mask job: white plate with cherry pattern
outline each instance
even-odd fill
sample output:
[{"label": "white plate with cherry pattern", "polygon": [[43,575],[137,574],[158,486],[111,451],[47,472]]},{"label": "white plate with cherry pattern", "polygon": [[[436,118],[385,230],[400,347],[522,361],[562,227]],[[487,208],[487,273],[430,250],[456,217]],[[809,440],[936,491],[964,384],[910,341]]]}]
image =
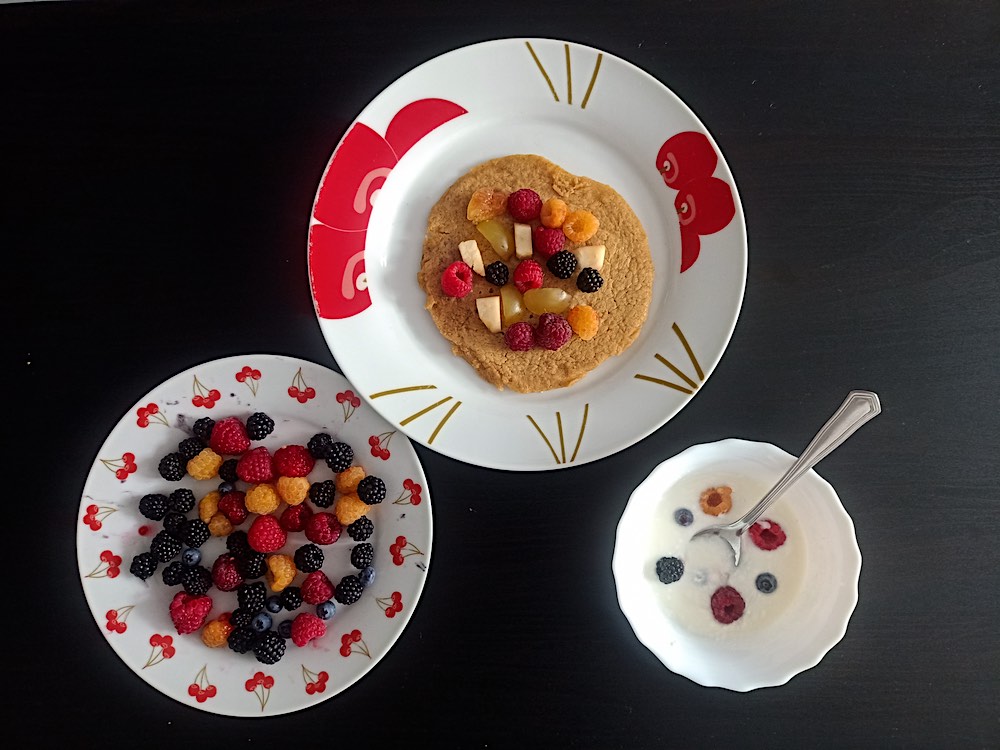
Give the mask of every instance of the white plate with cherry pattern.
[{"label": "white plate with cherry pattern", "polygon": [[[119,657],[145,682],[168,697],[199,710],[240,718],[273,716],[304,709],[337,695],[368,673],[400,637],[419,600],[428,571],[432,539],[431,503],[426,480],[411,442],[373,410],[342,375],[314,363],[279,355],[253,354],[207,362],[171,377],[138,400],[113,428],[98,451],[83,490],[77,524],[77,556],[82,586],[99,631]],[[217,487],[221,479],[198,481],[187,475],[179,482],[167,482],[158,471],[159,460],[192,434],[192,425],[200,418],[247,417],[263,411],[275,421],[273,433],[252,445],[266,445],[272,452],[286,444],[303,444],[320,431],[353,447],[355,464],[384,480],[387,498],[370,509],[375,578],[356,603],[337,606],[324,636],[299,647],[288,639],[283,657],[273,665],[259,662],[251,651],[240,655],[227,647],[209,648],[197,633],[179,635],[168,612],[169,602],[182,587],[168,587],[162,580],[163,563],[146,581],[129,572],[134,555],[146,551],[163,525],[140,514],[138,503],[146,493],[169,493],[180,486],[192,489],[198,499]],[[358,572],[349,559],[354,542],[344,530],[337,541],[324,547],[323,571],[335,585],[344,575]],[[237,607],[236,594],[212,588],[211,620]],[[210,569],[215,558],[226,550],[224,537],[211,537],[201,548],[203,565]],[[335,477],[323,460],[307,475],[311,482]],[[308,541],[302,532],[290,532],[283,552],[289,553]],[[313,607],[305,603],[299,610],[273,615],[275,625]],[[304,574],[298,572],[292,585],[300,584]],[[197,505],[188,517],[198,517]],[[246,531],[249,521],[236,528]]]},{"label": "white plate with cherry pattern", "polygon": [[[500,39],[457,49],[423,63],[391,84],[362,111],[336,146],[319,185],[311,214],[308,245],[310,289],[320,328],[339,366],[369,403],[409,438],[452,458],[484,467],[518,471],[559,469],[600,459],[630,446],[665,424],[693,399],[720,360],[734,330],[743,299],[747,267],[747,230],[734,179],[716,143],[695,114],[666,86],[631,63],[591,47],[556,39]],[[424,308],[425,296],[416,281],[429,211],[444,190],[475,165],[497,156],[535,152],[569,171],[612,185],[629,203],[646,229],[656,270],[648,320],[633,345],[568,387],[529,395],[494,388],[454,354]]]}]

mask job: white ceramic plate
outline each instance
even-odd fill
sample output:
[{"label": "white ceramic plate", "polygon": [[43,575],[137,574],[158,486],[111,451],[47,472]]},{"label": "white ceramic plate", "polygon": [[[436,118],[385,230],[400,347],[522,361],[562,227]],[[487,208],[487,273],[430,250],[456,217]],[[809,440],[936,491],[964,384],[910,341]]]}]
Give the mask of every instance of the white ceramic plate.
[{"label": "white ceramic plate", "polygon": [[[729,439],[692,447],[658,465],[633,492],[619,523],[612,565],[620,606],[640,641],[672,671],[702,685],[744,691],[780,685],[817,664],[843,637],[857,602],[861,559],[852,522],[832,486],[810,469],[764,515],[782,526],[788,540],[776,550],[764,551],[745,538],[738,572],[732,568],[732,553],[722,540],[710,538],[697,544],[716,545],[694,551],[687,543],[691,534],[705,526],[738,518],[762,497],[796,459],[768,443]],[[715,589],[728,585],[738,590],[747,605],[741,618],[727,625],[716,621],[709,604]],[[713,518],[700,509],[700,491],[723,484],[733,488],[731,512]],[[680,558],[686,565],[680,580],[666,585],[658,580],[654,565],[661,556]],[[763,573],[775,574],[777,587],[767,595],[756,589],[756,577]],[[693,523],[684,528],[674,520],[674,512],[683,507],[692,511]],[[721,574],[704,564],[706,551],[720,563]]]},{"label": "white ceramic plate", "polygon": [[[426,447],[474,465],[510,470],[549,470],[595,461],[632,445],[664,424],[691,400],[719,362],[733,332],[743,298],[747,265],[746,228],[734,179],[711,135],[691,110],[663,84],[630,63],[590,47],[549,39],[503,39],[458,49],[424,63],[394,82],[364,109],[336,147],[319,186],[310,221],[309,266],[312,297],[321,330],[340,368],[389,422]],[[540,154],[570,171],[611,185],[629,202],[647,231],[655,265],[653,297],[647,322],[635,344],[570,387],[537,394],[498,391],[453,353],[424,308],[424,296],[416,280],[429,210],[445,190],[473,166],[494,157],[523,152]]]},{"label": "white ceramic plate", "polygon": [[[338,694],[370,671],[399,638],[421,595],[431,557],[432,525],[429,489],[412,444],[355,395],[356,391],[340,374],[310,362],[277,355],[252,354],[211,361],[173,376],[141,398],[120,420],[100,447],[84,486],[77,524],[78,565],[84,592],[101,634],[119,656],[139,677],[168,697],[206,712],[242,717],[271,716],[306,708]],[[225,647],[205,647],[198,634],[178,635],[170,618],[167,605],[181,587],[169,588],[161,580],[163,565],[145,582],[128,571],[134,555],[148,550],[152,537],[163,526],[140,515],[137,504],[143,495],[186,486],[200,498],[221,480],[167,482],[158,474],[158,460],[189,435],[190,426],[200,417],[248,416],[258,410],[270,415],[276,424],[273,434],[258,443],[274,450],[288,443],[304,443],[323,430],[354,447],[356,464],[385,481],[388,497],[368,513],[373,521],[376,577],[359,601],[349,606],[339,605],[324,637],[299,648],[289,639],[283,659],[272,665],[262,664],[250,653],[240,655]],[[334,584],[354,569],[349,561],[353,540],[344,532],[336,543],[323,547],[326,557],[323,570]],[[211,619],[238,606],[235,594],[210,589],[214,604]],[[225,548],[223,538],[212,538],[202,547],[206,568]],[[326,464],[319,461],[309,476],[311,481],[333,478]],[[289,533],[286,552],[307,541],[303,533]],[[305,604],[299,611],[275,615],[275,623],[312,608]]]}]

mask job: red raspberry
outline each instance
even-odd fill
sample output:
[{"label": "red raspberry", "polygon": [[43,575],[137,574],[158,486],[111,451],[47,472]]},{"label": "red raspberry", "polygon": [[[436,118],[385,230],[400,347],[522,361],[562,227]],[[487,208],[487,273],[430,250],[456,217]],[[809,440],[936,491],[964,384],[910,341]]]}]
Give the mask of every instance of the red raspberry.
[{"label": "red raspberry", "polygon": [[320,512],[312,515],[306,520],[304,530],[306,538],[315,544],[324,545],[332,544],[338,540],[342,530],[341,524],[333,513]]},{"label": "red raspberry", "polygon": [[295,645],[300,647],[304,646],[311,640],[320,638],[324,636],[326,632],[326,625],[324,621],[316,615],[308,612],[302,612],[296,616],[292,623],[291,638]]},{"label": "red raspberry", "polygon": [[735,588],[728,586],[723,586],[716,590],[711,597],[711,606],[713,615],[718,622],[725,624],[729,624],[736,621],[743,615],[745,608],[745,600]]},{"label": "red raspberry", "polygon": [[271,515],[258,515],[252,523],[248,531],[248,541],[251,548],[257,552],[266,553],[274,552],[280,549],[286,544],[287,534],[276,517]]},{"label": "red raspberry", "polygon": [[267,447],[261,446],[248,451],[239,459],[236,469],[237,476],[242,480],[250,484],[257,484],[271,481],[274,477],[273,459]]},{"label": "red raspberry", "polygon": [[573,334],[572,328],[566,319],[556,313],[543,313],[540,317],[535,333],[536,342],[540,347],[554,351],[559,349],[569,341]]},{"label": "red raspberry", "polygon": [[238,568],[236,559],[232,554],[224,553],[218,556],[215,561],[212,568],[212,580],[214,585],[221,591],[234,591],[238,586],[244,582],[244,578]]},{"label": "red raspberry", "polygon": [[535,329],[528,323],[523,321],[512,324],[507,330],[504,335],[505,341],[510,349],[516,351],[527,351],[531,349],[535,346]]},{"label": "red raspberry", "polygon": [[764,519],[753,524],[749,530],[749,535],[756,546],[763,550],[769,551],[776,549],[785,543],[787,537],[780,525],[770,520]]},{"label": "red raspberry", "polygon": [[543,284],[544,274],[541,266],[534,260],[527,259],[520,262],[515,269],[513,277],[513,281],[518,290],[523,294],[526,290],[540,288]]},{"label": "red raspberry", "polygon": [[279,517],[279,522],[282,528],[288,532],[299,532],[305,529],[307,520],[314,514],[312,508],[306,503],[300,503],[299,505],[287,506]]},{"label": "red raspberry", "polygon": [[222,495],[218,502],[218,509],[230,522],[233,526],[238,526],[246,520],[249,514],[245,502],[245,492],[235,490]]},{"label": "red raspberry", "polygon": [[509,195],[507,202],[507,211],[516,222],[527,223],[539,217],[542,206],[542,200],[536,192],[527,188],[522,188]]},{"label": "red raspberry", "polygon": [[213,451],[220,455],[243,455],[250,447],[250,441],[244,424],[238,417],[229,417],[216,422],[210,435],[209,444]]},{"label": "red raspberry", "polygon": [[186,634],[196,632],[204,623],[213,607],[213,600],[206,595],[194,596],[182,591],[175,595],[169,606],[170,616],[179,634]]},{"label": "red raspberry", "polygon": [[546,260],[557,252],[562,251],[565,247],[565,235],[561,228],[550,228],[540,225],[533,229],[533,251]]},{"label": "red raspberry", "polygon": [[442,291],[449,296],[459,298],[465,297],[472,289],[472,278],[473,272],[470,266],[462,261],[455,261],[446,268],[441,277],[441,283]]},{"label": "red raspberry", "polygon": [[276,473],[281,476],[292,477],[305,477],[311,472],[315,464],[315,459],[304,445],[287,445],[280,448],[274,453],[273,460]]},{"label": "red raspberry", "polygon": [[315,571],[307,575],[302,582],[301,587],[301,593],[304,602],[313,605],[330,600],[334,592],[334,587],[325,574],[321,571]]}]

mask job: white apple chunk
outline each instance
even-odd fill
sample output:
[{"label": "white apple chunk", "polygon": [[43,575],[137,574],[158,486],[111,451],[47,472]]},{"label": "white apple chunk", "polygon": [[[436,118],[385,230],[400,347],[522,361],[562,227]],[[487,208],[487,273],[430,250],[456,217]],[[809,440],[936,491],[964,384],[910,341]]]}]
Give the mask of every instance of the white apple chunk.
[{"label": "white apple chunk", "polygon": [[606,249],[606,245],[581,246],[572,250],[577,259],[579,268],[585,268],[589,267],[598,271],[602,270],[604,264]]},{"label": "white apple chunk", "polygon": [[515,254],[518,259],[524,259],[529,257],[533,254],[532,233],[531,225],[526,224],[514,223]]},{"label": "white apple chunk", "polygon": [[481,252],[475,239],[463,241],[458,245],[462,260],[472,268],[475,273],[481,276],[485,276],[485,268]]},{"label": "white apple chunk", "polygon": [[499,333],[501,330],[501,303],[500,298],[497,294],[496,296],[480,297],[476,301],[478,315],[484,324],[491,333]]}]

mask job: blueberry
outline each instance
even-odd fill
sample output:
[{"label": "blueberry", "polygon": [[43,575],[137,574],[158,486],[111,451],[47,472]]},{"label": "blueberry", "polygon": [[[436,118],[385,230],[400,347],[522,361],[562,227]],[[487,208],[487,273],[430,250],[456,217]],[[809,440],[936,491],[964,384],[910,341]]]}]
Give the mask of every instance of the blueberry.
[{"label": "blueberry", "polygon": [[197,548],[186,548],[182,554],[182,561],[185,566],[194,566],[200,564],[202,557],[202,552]]},{"label": "blueberry", "polygon": [[323,620],[329,620],[334,616],[336,608],[334,602],[327,600],[329,601],[322,602],[316,605],[316,615]]},{"label": "blueberry", "polygon": [[272,595],[267,598],[265,602],[265,609],[269,612],[273,614],[281,612],[283,608],[280,597],[276,595]]},{"label": "blueberry", "polygon": [[675,521],[680,525],[685,527],[691,525],[694,519],[692,512],[686,508],[680,508],[675,511],[674,516]]},{"label": "blueberry", "polygon": [[263,611],[258,613],[251,619],[251,628],[256,632],[261,633],[265,632],[271,628],[273,621],[271,615]]},{"label": "blueberry", "polygon": [[278,624],[277,630],[278,634],[283,638],[287,639],[291,638],[292,630],[292,620],[287,619]]},{"label": "blueberry", "polygon": [[358,576],[363,587],[367,588],[374,582],[375,576],[375,569],[371,565],[361,570]]},{"label": "blueberry", "polygon": [[762,573],[757,576],[755,584],[758,590],[766,594],[772,593],[777,587],[777,581],[774,575],[770,573]]},{"label": "blueberry", "polygon": [[221,482],[218,487],[218,492],[223,495],[233,492],[235,488],[233,484],[229,482]]}]

